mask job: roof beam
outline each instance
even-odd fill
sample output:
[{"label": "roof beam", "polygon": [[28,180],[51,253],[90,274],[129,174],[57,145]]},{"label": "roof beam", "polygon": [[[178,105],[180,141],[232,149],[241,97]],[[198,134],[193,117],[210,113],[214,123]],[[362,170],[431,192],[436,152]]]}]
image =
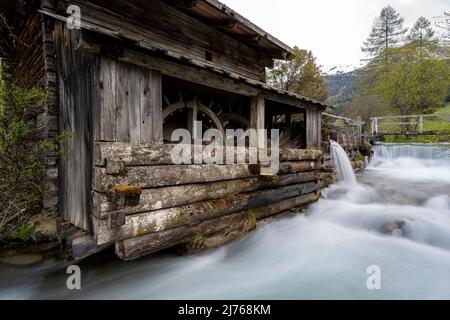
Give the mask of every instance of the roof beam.
[{"label": "roof beam", "polygon": [[269,56],[278,59],[289,59],[291,56],[291,54],[283,50],[273,49],[264,49],[264,53]]},{"label": "roof beam", "polygon": [[212,19],[208,20],[208,25],[213,28],[222,29],[231,29],[236,27],[237,25],[237,21],[230,19]]},{"label": "roof beam", "polygon": [[260,38],[258,35],[254,34],[235,34],[237,35],[233,35],[233,39],[234,38],[240,41],[258,42],[259,42]]},{"label": "roof beam", "polygon": [[174,6],[178,8],[180,8],[189,9],[194,7],[198,4],[198,0],[170,0],[170,3]]}]

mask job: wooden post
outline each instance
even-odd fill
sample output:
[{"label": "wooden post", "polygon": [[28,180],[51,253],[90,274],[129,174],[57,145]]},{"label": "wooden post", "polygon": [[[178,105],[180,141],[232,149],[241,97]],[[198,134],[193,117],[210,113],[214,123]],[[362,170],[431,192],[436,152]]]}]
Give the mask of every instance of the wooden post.
[{"label": "wooden post", "polygon": [[423,123],[424,125],[423,119],[423,115],[419,115],[419,132],[422,133],[423,131]]},{"label": "wooden post", "polygon": [[362,120],[360,116],[358,116],[357,119],[357,125],[358,143],[361,143],[362,141],[362,124],[363,124]]},{"label": "wooden post", "polygon": [[321,111],[317,108],[306,108],[306,133],[307,149],[316,149],[320,150],[321,138]]},{"label": "wooden post", "polygon": [[191,104],[188,108],[188,117],[187,121],[188,121],[187,125],[188,129],[191,133],[191,135],[193,139],[200,138],[202,137],[197,137],[197,124],[196,124],[198,112],[198,100],[199,99],[195,98],[192,102],[187,103]]},{"label": "wooden post", "polygon": [[255,97],[252,97],[250,115],[250,127],[258,130],[257,134],[258,148],[264,149],[265,145],[265,141],[266,137],[264,131],[263,132],[265,121],[265,99],[263,95],[259,95]]}]

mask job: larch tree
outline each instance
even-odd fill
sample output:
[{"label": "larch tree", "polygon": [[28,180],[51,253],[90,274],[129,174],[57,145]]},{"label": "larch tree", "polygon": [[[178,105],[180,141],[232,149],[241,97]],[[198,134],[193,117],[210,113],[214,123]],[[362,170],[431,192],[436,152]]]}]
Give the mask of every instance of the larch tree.
[{"label": "larch tree", "polygon": [[298,94],[321,101],[327,100],[328,92],[319,67],[316,62],[316,60],[311,51],[302,50],[294,46],[292,59],[287,61],[277,60],[275,62],[274,67],[267,72],[267,81],[268,83],[285,90],[291,91]]},{"label": "larch tree", "polygon": [[416,22],[413,27],[408,34],[407,39],[411,45],[415,47],[419,50],[419,53],[421,56],[424,49],[428,49],[432,47],[438,43],[438,39],[435,36],[435,32],[431,26],[431,22],[427,19],[421,16]]},{"label": "larch tree", "polygon": [[379,55],[384,51],[400,43],[403,39],[403,35],[407,32],[407,28],[403,28],[404,19],[390,5],[382,9],[379,17],[375,21],[371,33],[363,45],[362,50],[370,56],[375,57]]}]

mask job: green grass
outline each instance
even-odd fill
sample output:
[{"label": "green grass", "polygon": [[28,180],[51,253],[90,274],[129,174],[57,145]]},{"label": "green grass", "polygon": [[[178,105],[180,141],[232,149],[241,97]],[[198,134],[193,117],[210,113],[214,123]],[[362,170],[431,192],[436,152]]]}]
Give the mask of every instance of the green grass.
[{"label": "green grass", "polygon": [[[446,123],[435,123],[437,124],[430,123],[424,124],[424,129],[425,131],[432,130],[444,131],[445,130],[450,131],[450,122]],[[449,121],[450,117],[450,116],[444,116],[443,117],[433,118],[429,118],[425,120],[428,122],[440,122]],[[444,107],[437,110],[434,114],[441,114],[446,113],[450,114],[450,104],[448,104],[448,105]]]},{"label": "green grass", "polygon": [[[439,133],[432,135],[424,135],[410,136],[408,137],[404,135],[394,136],[385,136],[385,142],[394,143],[403,143],[408,142],[425,143],[446,142],[450,142],[450,135],[446,134]],[[450,131],[450,122],[446,123],[439,123],[445,120],[449,122],[450,116],[441,116],[443,117],[429,118],[424,119],[427,122],[432,122],[424,124],[424,131]],[[450,103],[445,106],[437,110],[434,114],[441,114],[446,113],[450,114]],[[394,126],[391,126],[391,130]]]},{"label": "green grass", "polygon": [[444,107],[440,109],[435,112],[436,114],[443,113],[450,113],[450,103],[448,103],[447,106]]}]

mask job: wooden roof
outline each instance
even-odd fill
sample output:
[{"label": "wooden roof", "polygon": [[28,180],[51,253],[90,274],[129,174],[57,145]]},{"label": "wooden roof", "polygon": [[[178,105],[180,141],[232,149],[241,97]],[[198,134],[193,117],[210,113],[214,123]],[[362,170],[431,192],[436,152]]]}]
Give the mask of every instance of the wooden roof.
[{"label": "wooden roof", "polygon": [[[271,35],[238,13],[217,0],[161,0],[164,2],[175,7],[179,10],[226,34],[235,39],[265,53],[268,57],[278,59],[287,59],[291,57],[292,48]],[[7,17],[9,17],[16,7],[16,1],[12,0],[0,0],[0,13]],[[35,2],[32,0],[17,0],[22,3]],[[131,0],[137,3],[141,0]]]},{"label": "wooden roof", "polygon": [[[261,91],[270,97],[272,95],[275,100],[285,103],[303,107],[314,106],[324,109],[331,106],[329,104],[299,95],[270,85],[266,83],[254,80],[228,71],[208,63],[204,61],[200,61],[180,54],[154,47],[145,42],[135,42],[134,45],[150,52],[156,52],[164,55],[169,58],[179,60],[181,63],[193,65],[193,66],[208,70],[220,75],[242,82]],[[81,28],[89,31],[111,37],[118,40],[123,40],[123,34],[117,34],[108,29],[93,25],[82,20],[81,23]],[[44,10],[40,10],[38,11],[48,16],[67,23],[67,17]]]},{"label": "wooden roof", "polygon": [[286,59],[291,57],[292,48],[271,35],[222,3],[216,0],[163,0],[163,1],[196,18],[214,28],[218,29],[239,41],[256,48],[265,52],[268,57],[279,59]]}]

